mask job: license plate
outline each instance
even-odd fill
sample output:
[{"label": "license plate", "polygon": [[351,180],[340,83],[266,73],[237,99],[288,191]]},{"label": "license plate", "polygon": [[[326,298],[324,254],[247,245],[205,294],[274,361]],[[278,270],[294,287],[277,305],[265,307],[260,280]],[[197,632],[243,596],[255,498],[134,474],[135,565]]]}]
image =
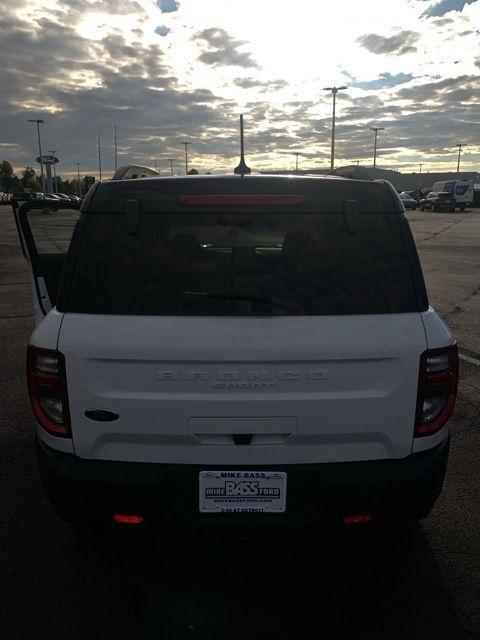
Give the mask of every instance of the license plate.
[{"label": "license plate", "polygon": [[202,471],[199,475],[199,510],[203,513],[260,513],[264,512],[273,513],[285,512],[286,504],[286,488],[287,476],[286,472],[239,471]]}]

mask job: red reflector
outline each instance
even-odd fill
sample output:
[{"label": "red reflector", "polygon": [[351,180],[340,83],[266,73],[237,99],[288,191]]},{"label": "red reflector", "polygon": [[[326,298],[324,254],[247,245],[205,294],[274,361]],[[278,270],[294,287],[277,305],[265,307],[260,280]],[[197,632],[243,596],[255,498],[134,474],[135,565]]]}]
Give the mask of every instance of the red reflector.
[{"label": "red reflector", "polygon": [[361,514],[345,514],[342,519],[344,524],[359,524],[368,523],[373,520],[373,515],[369,513],[363,513]]},{"label": "red reflector", "polygon": [[141,524],[143,521],[143,517],[135,514],[131,514],[113,513],[113,519],[115,523],[122,524]]},{"label": "red reflector", "polygon": [[303,204],[305,200],[304,195],[296,195],[238,194],[218,194],[214,195],[180,195],[180,203],[184,205],[197,206],[270,206],[278,206]]}]

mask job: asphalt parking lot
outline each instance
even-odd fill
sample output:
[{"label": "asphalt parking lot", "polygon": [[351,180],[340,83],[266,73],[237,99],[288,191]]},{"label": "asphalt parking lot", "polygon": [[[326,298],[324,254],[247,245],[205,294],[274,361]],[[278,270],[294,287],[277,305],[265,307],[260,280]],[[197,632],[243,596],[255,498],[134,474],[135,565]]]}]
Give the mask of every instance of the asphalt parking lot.
[{"label": "asphalt parking lot", "polygon": [[373,638],[429,638],[448,640],[480,637],[480,213],[444,214],[407,212],[422,260],[431,302],[456,333],[462,358],[459,397],[453,420],[452,450],[444,491],[429,519],[402,531],[303,532],[268,529],[251,536],[229,531],[176,531],[163,536],[156,532],[147,533],[76,529],[58,520],[42,496],[37,475],[31,416],[24,377],[26,344],[33,327],[33,312],[25,260],[21,254],[9,205],[0,208],[0,584],[0,637],[5,640],[123,638],[189,638],[228,639],[265,637],[338,638],[357,635]]}]

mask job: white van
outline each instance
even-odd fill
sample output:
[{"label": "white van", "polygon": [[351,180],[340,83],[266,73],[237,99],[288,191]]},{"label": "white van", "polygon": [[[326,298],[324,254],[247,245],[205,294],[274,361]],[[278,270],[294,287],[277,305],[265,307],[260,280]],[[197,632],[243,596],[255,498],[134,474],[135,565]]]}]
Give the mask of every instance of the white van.
[{"label": "white van", "polygon": [[455,199],[456,207],[462,211],[468,206],[471,206],[473,202],[474,188],[473,180],[467,179],[455,179],[457,180],[443,181],[436,182],[431,189],[432,192],[449,192],[453,194]]},{"label": "white van", "polygon": [[449,448],[449,418],[455,402],[458,374],[457,346],[449,329],[429,305],[415,245],[399,196],[387,182],[328,177],[250,176],[146,178],[95,183],[78,212],[73,204],[31,201],[21,204],[16,214],[22,243],[32,270],[33,294],[38,324],[28,347],[28,385],[37,428],[39,462],[45,493],[59,515],[68,520],[96,517],[132,524],[163,518],[199,522],[308,522],[316,520],[349,524],[424,518],[441,492]]}]

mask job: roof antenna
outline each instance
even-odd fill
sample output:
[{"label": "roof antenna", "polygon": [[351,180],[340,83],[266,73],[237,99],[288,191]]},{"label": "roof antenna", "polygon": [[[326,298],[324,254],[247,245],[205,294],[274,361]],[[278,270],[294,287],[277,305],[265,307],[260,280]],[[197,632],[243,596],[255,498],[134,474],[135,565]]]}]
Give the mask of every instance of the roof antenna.
[{"label": "roof antenna", "polygon": [[243,115],[240,115],[240,135],[241,155],[240,162],[238,166],[234,168],[234,174],[241,175],[242,177],[246,174],[251,174],[251,169],[246,165],[244,155],[244,140],[243,119]]}]

